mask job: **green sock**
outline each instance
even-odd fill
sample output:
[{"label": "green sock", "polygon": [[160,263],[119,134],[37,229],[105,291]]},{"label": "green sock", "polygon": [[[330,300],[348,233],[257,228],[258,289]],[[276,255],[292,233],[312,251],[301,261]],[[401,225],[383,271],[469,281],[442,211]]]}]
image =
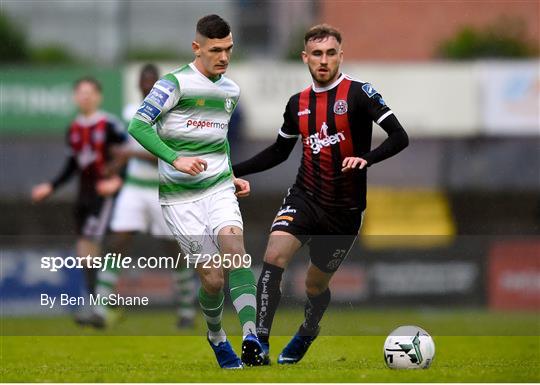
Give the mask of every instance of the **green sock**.
[{"label": "green sock", "polygon": [[206,292],[202,286],[199,291],[198,296],[199,302],[208,327],[209,331],[215,333],[219,333],[222,329],[222,319],[224,296],[223,291],[221,291],[216,295],[212,295]]},{"label": "green sock", "polygon": [[231,299],[236,310],[243,330],[243,337],[251,333],[255,334],[256,308],[256,285],[254,276],[250,268],[241,268],[230,271],[229,276],[229,286]]},{"label": "green sock", "polygon": [[178,302],[178,316],[181,318],[193,319],[195,316],[195,310],[194,305],[196,292],[194,279],[194,271],[191,269],[184,268],[176,271],[175,274],[175,279]]}]

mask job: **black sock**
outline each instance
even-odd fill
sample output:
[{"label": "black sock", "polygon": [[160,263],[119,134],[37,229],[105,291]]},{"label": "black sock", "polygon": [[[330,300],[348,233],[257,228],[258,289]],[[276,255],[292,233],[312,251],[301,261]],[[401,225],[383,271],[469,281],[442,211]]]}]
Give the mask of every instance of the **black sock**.
[{"label": "black sock", "polygon": [[280,301],[281,295],[280,285],[284,269],[274,265],[264,262],[257,286],[257,315],[256,320],[257,334],[261,342],[268,343],[271,328],[274,316]]},{"label": "black sock", "polygon": [[95,294],[95,289],[97,281],[97,274],[98,270],[93,268],[85,268],[84,270],[87,289],[89,294]]},{"label": "black sock", "polygon": [[299,333],[302,335],[313,335],[317,331],[319,324],[327,308],[331,298],[331,294],[329,288],[319,295],[314,297],[308,296],[305,306],[305,319],[304,323],[300,326]]}]

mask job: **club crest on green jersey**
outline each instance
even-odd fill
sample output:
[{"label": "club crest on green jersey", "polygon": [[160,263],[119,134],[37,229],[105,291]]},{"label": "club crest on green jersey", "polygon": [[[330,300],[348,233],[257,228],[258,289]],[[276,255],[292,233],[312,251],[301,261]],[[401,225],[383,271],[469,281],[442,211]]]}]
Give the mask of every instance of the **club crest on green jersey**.
[{"label": "club crest on green jersey", "polygon": [[227,113],[231,113],[234,107],[234,104],[232,99],[228,97],[225,100],[224,107]]}]

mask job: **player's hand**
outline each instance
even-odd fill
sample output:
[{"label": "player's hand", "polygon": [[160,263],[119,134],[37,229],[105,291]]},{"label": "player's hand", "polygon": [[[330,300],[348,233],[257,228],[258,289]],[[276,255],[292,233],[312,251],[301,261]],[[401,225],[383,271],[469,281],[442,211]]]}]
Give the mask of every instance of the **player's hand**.
[{"label": "player's hand", "polygon": [[121,187],[124,181],[118,175],[114,175],[114,176],[99,180],[96,184],[96,192],[101,196],[109,196],[114,195]]},{"label": "player's hand", "polygon": [[236,189],[235,195],[240,198],[249,196],[250,192],[250,185],[249,181],[243,179],[237,178],[233,178],[233,182]]},{"label": "player's hand", "polygon": [[45,199],[51,195],[53,191],[53,187],[51,183],[41,183],[41,184],[34,186],[31,193],[31,197],[33,202],[35,203],[43,201]]},{"label": "player's hand", "polygon": [[173,161],[173,165],[177,171],[186,173],[192,176],[197,175],[207,169],[207,162],[203,159],[195,157],[179,157]]},{"label": "player's hand", "polygon": [[342,172],[348,172],[356,168],[361,169],[362,169],[367,165],[367,161],[365,159],[358,157],[348,157],[343,160],[342,165]]}]

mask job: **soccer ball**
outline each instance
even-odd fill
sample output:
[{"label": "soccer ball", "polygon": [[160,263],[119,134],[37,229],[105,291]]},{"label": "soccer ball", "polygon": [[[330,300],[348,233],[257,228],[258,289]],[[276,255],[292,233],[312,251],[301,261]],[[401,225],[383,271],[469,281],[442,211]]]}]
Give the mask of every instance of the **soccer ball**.
[{"label": "soccer ball", "polygon": [[419,327],[415,326],[401,326],[390,333],[384,344],[384,358],[388,367],[392,369],[427,369],[432,362],[435,354],[435,347],[433,339],[426,331]]}]

